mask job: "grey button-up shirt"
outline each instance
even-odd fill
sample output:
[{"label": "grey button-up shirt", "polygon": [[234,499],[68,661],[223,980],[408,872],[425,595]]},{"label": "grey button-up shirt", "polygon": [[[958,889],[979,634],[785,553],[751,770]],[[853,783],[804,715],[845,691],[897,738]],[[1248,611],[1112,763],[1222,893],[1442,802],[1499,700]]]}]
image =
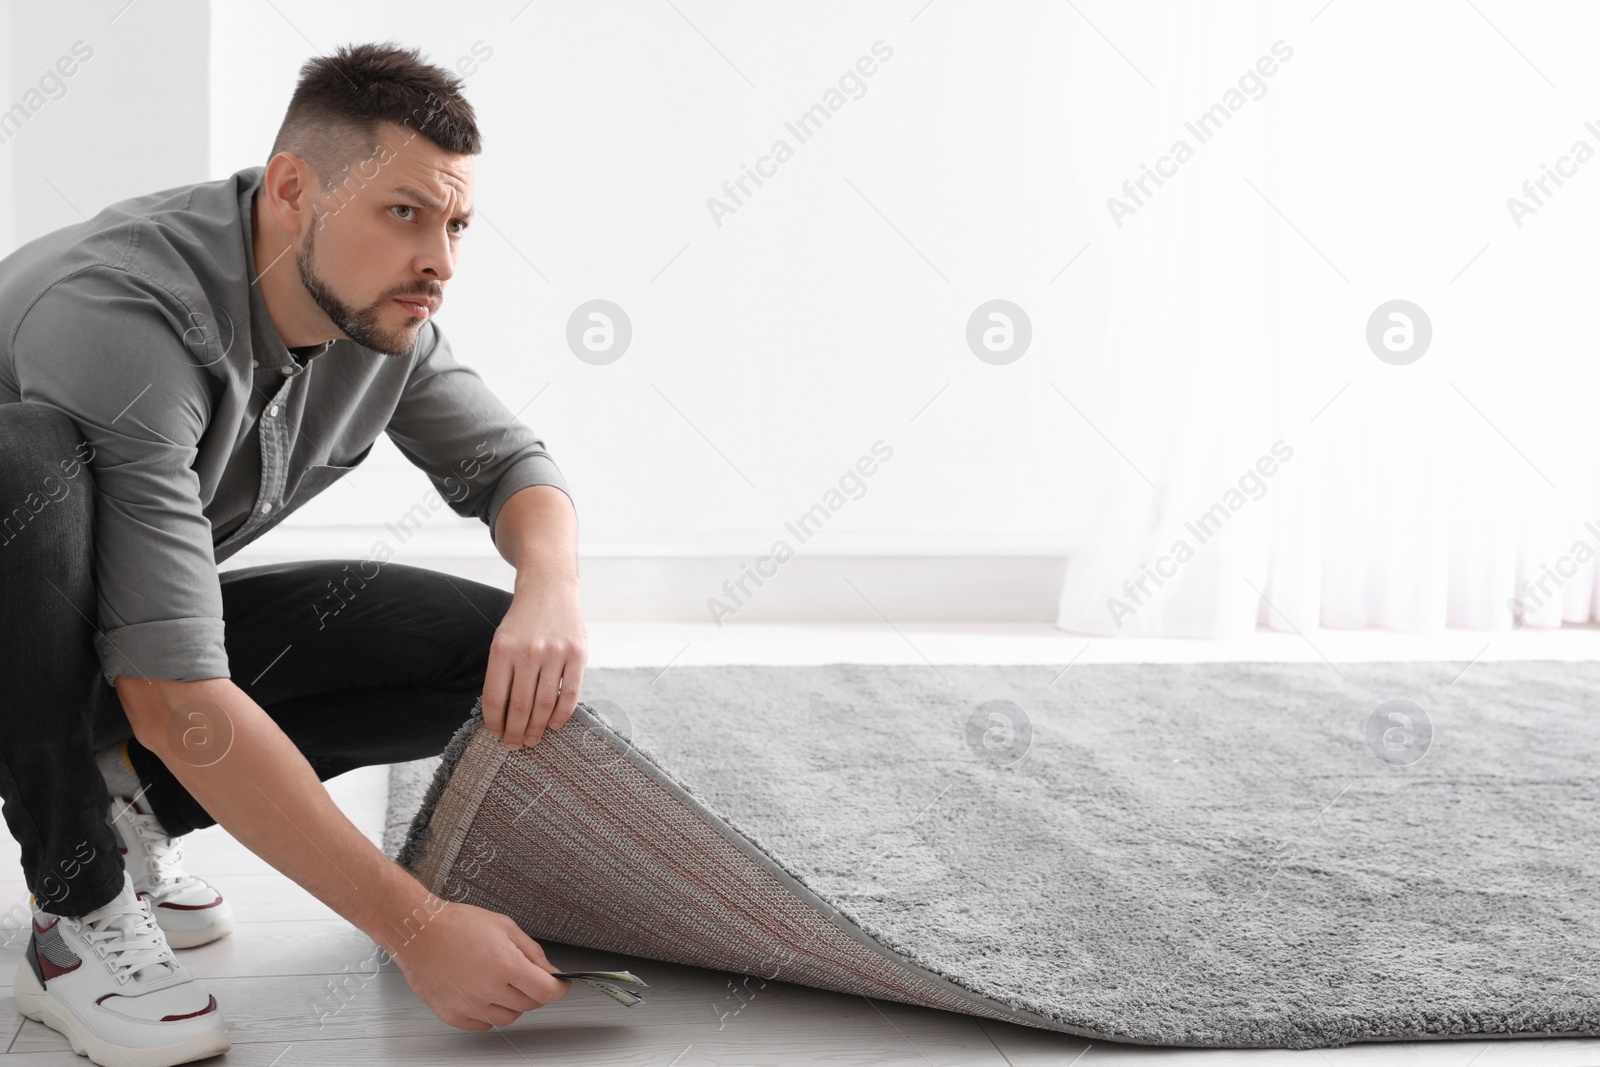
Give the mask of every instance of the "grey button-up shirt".
[{"label": "grey button-up shirt", "polygon": [[[48,233],[0,260],[0,404],[26,401],[54,406],[74,420],[88,446],[61,460],[63,474],[91,470],[96,498],[93,543],[99,614],[96,646],[107,683],[119,676],[188,680],[229,676],[218,565],[361,463],[383,431],[457,514],[482,519],[491,533],[505,500],[520,489],[543,483],[571,492],[543,442],[492,393],[476,371],[456,362],[437,323],[427,320],[409,357],[391,357],[344,339],[290,354],[277,333],[254,279],[251,208],[265,168],[256,165],[225,179],[168,189],[112,204],[90,220]],[[31,513],[18,501],[0,501],[7,551]],[[290,254],[275,269],[296,269]]]}]

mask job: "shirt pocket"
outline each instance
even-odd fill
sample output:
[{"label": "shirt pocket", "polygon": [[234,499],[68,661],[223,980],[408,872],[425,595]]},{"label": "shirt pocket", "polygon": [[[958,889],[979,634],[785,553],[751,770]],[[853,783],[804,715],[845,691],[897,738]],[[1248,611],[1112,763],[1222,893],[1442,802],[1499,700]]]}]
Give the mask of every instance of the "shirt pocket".
[{"label": "shirt pocket", "polygon": [[329,463],[312,465],[302,474],[291,495],[287,511],[304,504],[355,468],[366,458],[374,445],[370,444],[362,452],[344,464]]},{"label": "shirt pocket", "polygon": [[227,536],[214,550],[219,563],[260,536],[361,463],[371,451],[373,444],[369,444],[366,449],[345,464],[319,464],[308,467],[284,501],[264,515],[259,512],[259,504],[244,524]]}]

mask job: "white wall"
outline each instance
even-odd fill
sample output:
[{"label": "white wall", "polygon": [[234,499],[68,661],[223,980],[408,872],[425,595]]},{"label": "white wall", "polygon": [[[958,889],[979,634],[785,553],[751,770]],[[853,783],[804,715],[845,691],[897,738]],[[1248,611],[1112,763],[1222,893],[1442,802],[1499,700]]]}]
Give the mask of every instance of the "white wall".
[{"label": "white wall", "polygon": [[[1047,382],[1080,358],[1059,340],[1088,309],[1072,307],[1051,280],[1084,242],[1068,202],[1099,210],[1072,161],[1034,146],[1061,95],[1092,92],[1096,79],[1121,62],[1113,53],[1067,71],[1050,61],[1076,26],[1046,3],[1019,3],[1000,13],[941,4],[819,2],[782,8],[660,3],[490,3],[457,7],[444,19],[435,3],[283,1],[213,7],[211,177],[263,161],[303,60],[350,41],[396,39],[442,64],[493,49],[466,84],[486,139],[476,170],[479,215],[440,319],[460,358],[475,365],[515,410],[537,395],[522,417],[544,436],[575,490],[584,552],[763,552],[881,438],[894,452],[804,552],[1000,554],[1055,549],[1073,508],[1053,487],[1093,434]],[[284,524],[351,523],[404,510],[427,485],[384,440],[363,469]],[[966,349],[965,324],[975,306],[999,296],[1031,310],[1035,347],[1016,365],[990,366]],[[566,321],[577,304],[599,296],[622,305],[635,327],[632,348],[615,364],[590,366],[565,348]],[[881,38],[894,53],[808,144],[784,129]],[[783,135],[796,155],[718,229],[705,202]]]},{"label": "white wall", "polygon": [[[1344,384],[1357,383],[1316,428],[1336,455],[1367,448],[1398,498],[1430,524],[1447,521],[1413,455],[1381,432],[1398,425],[1436,451],[1476,448],[1523,476],[1533,454],[1580,512],[1591,395],[1585,329],[1592,180],[1581,174],[1525,233],[1504,215],[1506,199],[1585,130],[1587,7],[1569,2],[1490,14],[1432,0],[1406,13],[1440,40],[1437,60],[1417,64],[1380,4],[1301,8],[1269,4],[1018,0],[1001,6],[913,0],[746,5],[714,0],[497,0],[488,3],[100,0],[52,9],[10,6],[8,102],[80,36],[97,56],[0,154],[14,170],[8,216],[17,242],[120,197],[262,163],[304,59],[354,40],[398,40],[447,65],[487,52],[466,83],[487,139],[477,163],[478,218],[440,321],[456,348],[548,442],[575,489],[591,617],[706,618],[703,601],[775,541],[881,438],[895,452],[741,617],[1052,617],[1065,551],[1082,575],[1097,548],[1145,549],[1130,539],[1186,513],[1145,499],[1170,484],[1212,494],[1209,465],[1281,408],[1317,412]],[[233,561],[366,552],[377,532],[423,497],[428,482],[383,439],[362,469]],[[1281,37],[1298,50],[1293,64],[1124,229],[1107,216],[1107,202]],[[1378,301],[1421,291],[1439,314],[1438,355],[1405,379],[1369,358],[1360,327]],[[595,297],[619,303],[633,320],[634,345],[617,363],[595,367],[566,350],[568,316]],[[969,351],[965,327],[978,304],[1011,299],[1032,317],[1033,345],[1018,362],[994,367]],[[894,52],[807,144],[784,129],[882,39]],[[796,152],[719,228],[706,203],[782,136]],[[1283,242],[1280,301],[1258,299],[1228,264],[1254,254],[1260,229]],[[481,524],[441,514],[409,556],[471,552],[496,564]],[[1352,524],[1392,518],[1379,493],[1333,508]],[[1521,520],[1515,504],[1489,498],[1465,509]]]},{"label": "white wall", "polygon": [[[0,256],[15,247],[13,239],[13,177],[12,152],[6,150],[6,145],[0,145]],[[8,108],[16,98],[12,75],[10,9],[9,4],[0,4],[0,98]]]},{"label": "white wall", "polygon": [[[91,0],[83,3],[46,5],[7,1],[4,51],[11,70],[2,107],[31,100],[36,107],[14,137],[0,145],[0,153],[12,167],[11,188],[3,201],[11,242],[18,243],[89,216],[115,200],[204,179],[208,155],[209,120],[207,88],[209,4],[202,0],[166,0],[128,5],[126,0]],[[73,73],[40,91],[40,78],[59,73],[56,64],[65,56]],[[71,49],[79,41],[89,58],[78,63]]]},{"label": "white wall", "polygon": [[[0,153],[0,182],[15,167],[0,219],[0,240],[24,241],[124,197],[228,174],[264,160],[303,61],[349,41],[399,40],[444,65],[488,52],[466,81],[487,141],[476,167],[479,217],[440,321],[456,349],[547,441],[575,489],[590,617],[706,618],[705,599],[781,538],[800,554],[743,618],[1050,617],[1075,503],[1056,488],[1095,436],[1052,386],[1082,357],[1061,339],[1095,335],[1095,303],[1052,282],[1084,244],[1085,218],[1130,152],[1066,160],[1045,127],[1071,133],[1060,104],[1129,80],[1119,58],[1095,44],[1080,61],[1061,62],[1084,35],[1075,15],[1032,0],[997,11],[934,3],[820,3],[761,9],[712,4],[499,2],[451,7],[418,2],[98,0],[48,8],[7,2],[10,99],[80,38],[95,55]],[[230,564],[315,555],[359,555],[430,487],[384,438],[363,467]],[[967,319],[981,301],[1013,299],[1033,316],[1033,348],[1009,367],[982,363],[966,346]],[[621,304],[634,325],[632,348],[612,365],[586,364],[565,347],[568,316],[594,297]],[[401,558],[476,556],[486,578],[506,580],[481,524],[442,512]],[[893,53],[807,144],[785,129],[882,40]],[[821,502],[880,439],[894,452],[803,545],[784,524]],[[706,203],[782,137],[796,153],[719,228]],[[968,566],[961,591],[945,580],[956,564]]]}]

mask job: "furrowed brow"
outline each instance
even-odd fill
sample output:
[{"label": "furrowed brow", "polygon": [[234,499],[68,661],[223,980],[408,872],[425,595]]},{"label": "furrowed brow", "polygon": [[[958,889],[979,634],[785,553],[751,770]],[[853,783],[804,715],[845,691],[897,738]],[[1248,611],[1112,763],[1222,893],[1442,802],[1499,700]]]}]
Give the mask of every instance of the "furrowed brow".
[{"label": "furrowed brow", "polygon": [[[394,187],[395,192],[415,199],[432,212],[438,213],[443,210],[439,202],[432,196],[407,184],[399,184]],[[469,208],[460,213],[458,217],[465,219],[471,219],[473,215],[473,209]]]}]

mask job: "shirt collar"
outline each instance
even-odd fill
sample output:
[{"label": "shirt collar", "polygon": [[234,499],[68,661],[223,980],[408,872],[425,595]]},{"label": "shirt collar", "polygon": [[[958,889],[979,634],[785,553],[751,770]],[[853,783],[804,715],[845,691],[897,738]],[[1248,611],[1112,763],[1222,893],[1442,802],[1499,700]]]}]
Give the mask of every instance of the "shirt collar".
[{"label": "shirt collar", "polygon": [[316,345],[302,346],[289,350],[291,356],[303,365],[326,351],[335,341],[331,340]]},{"label": "shirt collar", "polygon": [[[305,371],[312,360],[326,351],[336,342],[332,340],[313,346],[301,346],[299,358],[289,351],[273,324],[255,275],[252,227],[252,215],[255,196],[264,177],[266,167],[258,165],[238,171],[240,223],[245,257],[245,274],[248,287],[254,367],[268,369],[283,377],[293,377]],[[286,269],[282,260],[271,269]]]}]

